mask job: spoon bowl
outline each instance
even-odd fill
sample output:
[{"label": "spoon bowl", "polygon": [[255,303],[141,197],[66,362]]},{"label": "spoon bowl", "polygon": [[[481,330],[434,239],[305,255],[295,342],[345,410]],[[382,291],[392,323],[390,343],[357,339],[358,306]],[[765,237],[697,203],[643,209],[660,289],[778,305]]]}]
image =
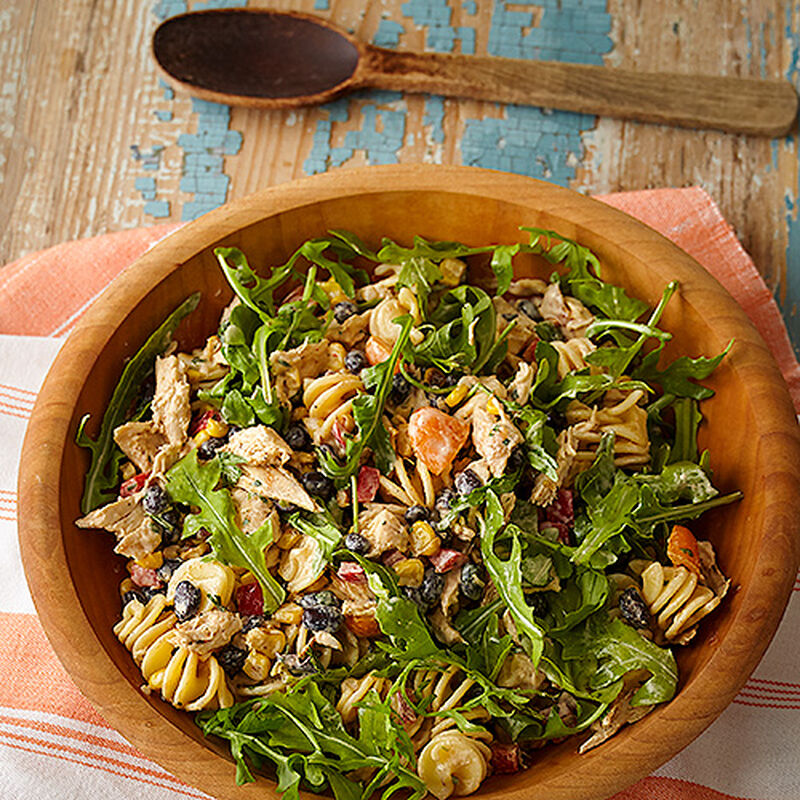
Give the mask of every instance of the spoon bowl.
[{"label": "spoon bowl", "polygon": [[287,108],[324,103],[350,91],[368,87],[414,93],[428,93],[558,109],[695,128],[714,128],[728,132],[774,136],[785,135],[793,126],[797,111],[797,94],[789,82],[728,77],[636,72],[599,66],[440,53],[420,53],[389,50],[364,43],[339,28],[312,15],[257,9],[222,9],[187,13],[168,19],[157,28],[153,41],[153,55],[170,84],[206,100],[225,104],[261,108]]}]

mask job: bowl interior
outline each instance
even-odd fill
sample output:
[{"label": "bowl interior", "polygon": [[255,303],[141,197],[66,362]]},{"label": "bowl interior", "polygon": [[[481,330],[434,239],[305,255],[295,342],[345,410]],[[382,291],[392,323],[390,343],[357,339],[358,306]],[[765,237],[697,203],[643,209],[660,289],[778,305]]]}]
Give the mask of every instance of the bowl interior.
[{"label": "bowl interior", "polygon": [[[23,529],[23,552],[32,584],[43,581],[50,567],[35,563],[31,536],[65,562],[72,590],[58,598],[40,595],[40,612],[49,634],[68,618],[79,619],[69,641],[57,634],[51,638],[84,692],[118,728],[146,753],[185,779],[221,797],[242,797],[222,747],[203,738],[190,716],[138,691],[142,676],[111,630],[119,615],[118,583],[124,574],[124,561],[112,553],[112,535],[75,528],[88,456],[72,442],[81,415],[92,414],[88,430],[94,433],[123,365],[172,308],[198,287],[204,293],[200,307],[178,330],[181,345],[199,345],[216,327],[220,313],[232,295],[211,252],[215,245],[239,246],[256,269],[282,262],[301,242],[335,228],[352,230],[374,247],[384,235],[408,245],[414,235],[474,244],[527,241],[520,224],[553,229],[593,249],[602,262],[603,277],[654,305],[670,278],[681,280],[681,292],[669,303],[662,325],[674,334],[668,351],[693,356],[718,354],[734,336],[734,348],[707,383],[718,392],[705,404],[700,446],[709,448],[717,486],[723,491],[742,489],[745,499],[737,505],[714,511],[692,528],[713,542],[723,571],[732,578],[733,589],[723,606],[704,622],[695,643],[679,651],[680,687],[678,698],[591,752],[578,758],[573,740],[543,749],[527,773],[488,780],[481,791],[482,797],[585,798],[605,796],[647,773],[698,734],[727,704],[756,662],[779,618],[797,553],[790,537],[797,508],[795,468],[798,452],[787,396],[764,345],[730,298],[685,254],[625,215],[571,193],[525,179],[510,181],[473,170],[465,184],[448,183],[452,170],[420,190],[410,177],[385,183],[371,177],[345,185],[329,182],[281,198],[279,189],[233,206],[233,213],[190,225],[162,243],[127,273],[74,335],[72,356],[62,354],[42,394],[56,397],[52,381],[69,372],[68,389],[61,396],[60,427],[49,430],[60,452],[49,468],[57,487],[57,517],[36,513]],[[80,642],[98,651],[104,680],[79,660]],[[532,258],[519,264],[521,271],[546,277],[553,268]],[[779,451],[763,437],[783,426],[786,430]]]}]

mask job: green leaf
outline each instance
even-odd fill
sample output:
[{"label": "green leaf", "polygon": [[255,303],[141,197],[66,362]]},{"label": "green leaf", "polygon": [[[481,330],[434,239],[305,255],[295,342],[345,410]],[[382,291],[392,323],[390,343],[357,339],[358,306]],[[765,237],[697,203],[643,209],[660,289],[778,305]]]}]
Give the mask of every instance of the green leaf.
[{"label": "green leaf", "polygon": [[712,358],[699,357],[694,359],[682,355],[660,371],[657,366],[662,348],[657,348],[644,357],[640,365],[633,373],[632,377],[659,385],[663,391],[681,397],[689,397],[699,401],[713,396],[714,391],[693,381],[708,378],[732,347],[733,339],[720,354]]},{"label": "green leaf", "polygon": [[166,350],[179,323],[197,307],[201,296],[199,292],[193,294],[181,303],[150,336],[126,365],[105,410],[97,438],[92,441],[85,429],[90,415],[85,415],[80,421],[76,435],[76,444],[91,450],[91,463],[85,477],[81,508],[82,512],[86,514],[110,500],[106,492],[116,487],[119,480],[119,469],[123,456],[115,444],[113,437],[114,429],[126,421],[128,411],[141,391],[141,385],[153,368],[155,358]]},{"label": "green leaf", "polygon": [[312,570],[314,574],[321,573],[325,565],[331,562],[334,551],[338,546],[342,537],[342,532],[335,522],[330,512],[308,512],[302,511],[290,515],[288,523],[301,533],[314,539],[318,546],[319,559],[323,563],[313,565]]},{"label": "green leaf", "polygon": [[699,465],[689,462],[675,462],[665,467],[659,475],[636,475],[635,479],[642,485],[646,485],[653,491],[660,502],[666,504],[673,504],[680,500],[687,500],[693,503],[699,503],[709,500],[719,494],[718,490],[713,486],[705,472]]},{"label": "green leaf", "polygon": [[677,684],[677,668],[674,657],[668,648],[661,648],[618,619],[609,619],[604,611],[590,618],[584,629],[571,631],[560,638],[562,645],[562,657],[566,660],[583,660],[589,652],[597,660],[597,667],[591,679],[591,688],[602,689],[616,683],[632,670],[647,669],[652,675],[633,696],[631,706],[650,705],[668,701],[674,696]]},{"label": "green leaf", "polygon": [[512,245],[502,245],[495,248],[492,257],[490,265],[497,279],[498,285],[495,293],[500,296],[508,291],[514,274],[512,261],[514,256],[520,251],[521,245],[516,244]]},{"label": "green leaf", "polygon": [[417,257],[412,257],[402,263],[396,284],[397,288],[407,287],[414,288],[423,316],[427,315],[427,300],[436,283],[442,279],[442,274],[439,268],[429,258]]},{"label": "green leaf", "polygon": [[590,250],[555,232],[538,228],[524,227],[520,229],[530,233],[530,251],[540,254],[553,264],[564,263],[568,270],[561,279],[567,286],[570,293],[585,304],[610,319],[635,320],[647,309],[647,304],[637,299],[629,297],[623,288],[599,280],[600,263]]},{"label": "green leaf", "polygon": [[673,404],[675,419],[675,437],[669,458],[669,463],[684,461],[697,462],[699,457],[697,442],[697,432],[703,416],[699,409],[697,401],[692,398],[676,398]]},{"label": "green leaf", "polygon": [[487,498],[485,517],[480,517],[481,537],[481,551],[484,564],[496,587],[500,596],[508,608],[526,645],[525,649],[536,666],[542,653],[544,632],[534,618],[533,611],[526,603],[522,587],[520,568],[522,547],[518,535],[511,529],[510,534],[512,542],[510,556],[506,559],[501,559],[495,552],[495,538],[503,526],[503,509],[498,497],[491,491]]},{"label": "green leaf", "polygon": [[265,563],[264,550],[272,541],[271,526],[264,526],[248,536],[235,525],[234,507],[230,495],[226,489],[217,489],[221,474],[221,465],[217,457],[202,466],[198,462],[196,448],[173,466],[166,474],[166,489],[172,500],[198,508],[198,512],[186,516],[184,523],[184,538],[193,535],[204,529],[210,534],[208,541],[214,556],[224,563],[248,569],[257,579],[261,587],[266,611],[271,614],[279,607],[285,598],[285,592],[270,573]]}]

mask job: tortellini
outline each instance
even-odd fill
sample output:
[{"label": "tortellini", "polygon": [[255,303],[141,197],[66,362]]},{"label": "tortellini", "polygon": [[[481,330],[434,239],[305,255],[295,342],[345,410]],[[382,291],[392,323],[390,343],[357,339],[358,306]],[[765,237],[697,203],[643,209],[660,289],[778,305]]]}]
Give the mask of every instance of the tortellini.
[{"label": "tortellini", "polygon": [[432,794],[439,800],[444,800],[451,796],[463,796],[475,792],[487,775],[491,749],[485,744],[452,729],[434,736],[418,755],[417,770],[418,774]]}]

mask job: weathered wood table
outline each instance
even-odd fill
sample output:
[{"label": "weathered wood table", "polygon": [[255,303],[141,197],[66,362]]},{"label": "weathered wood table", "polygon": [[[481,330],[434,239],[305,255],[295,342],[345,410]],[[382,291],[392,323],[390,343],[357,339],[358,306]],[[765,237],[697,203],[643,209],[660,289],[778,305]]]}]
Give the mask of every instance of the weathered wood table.
[{"label": "weathered wood table", "polygon": [[[187,10],[248,5],[246,0],[0,0],[0,263],[63,240],[164,221],[192,219],[224,202],[268,185],[334,168],[394,162],[460,163],[523,173],[591,193],[670,186],[702,185],[715,198],[778,299],[796,346],[800,345],[800,222],[797,218],[798,174],[797,135],[773,140],[673,129],[542,109],[370,91],[320,107],[288,112],[257,112],[205,103],[174,94],[159,78],[149,52],[151,33],[160,20]],[[800,3],[790,0],[519,0],[296,0],[249,0],[249,5],[309,11],[321,15],[381,46],[616,65],[637,69],[788,78],[800,86]]]}]

